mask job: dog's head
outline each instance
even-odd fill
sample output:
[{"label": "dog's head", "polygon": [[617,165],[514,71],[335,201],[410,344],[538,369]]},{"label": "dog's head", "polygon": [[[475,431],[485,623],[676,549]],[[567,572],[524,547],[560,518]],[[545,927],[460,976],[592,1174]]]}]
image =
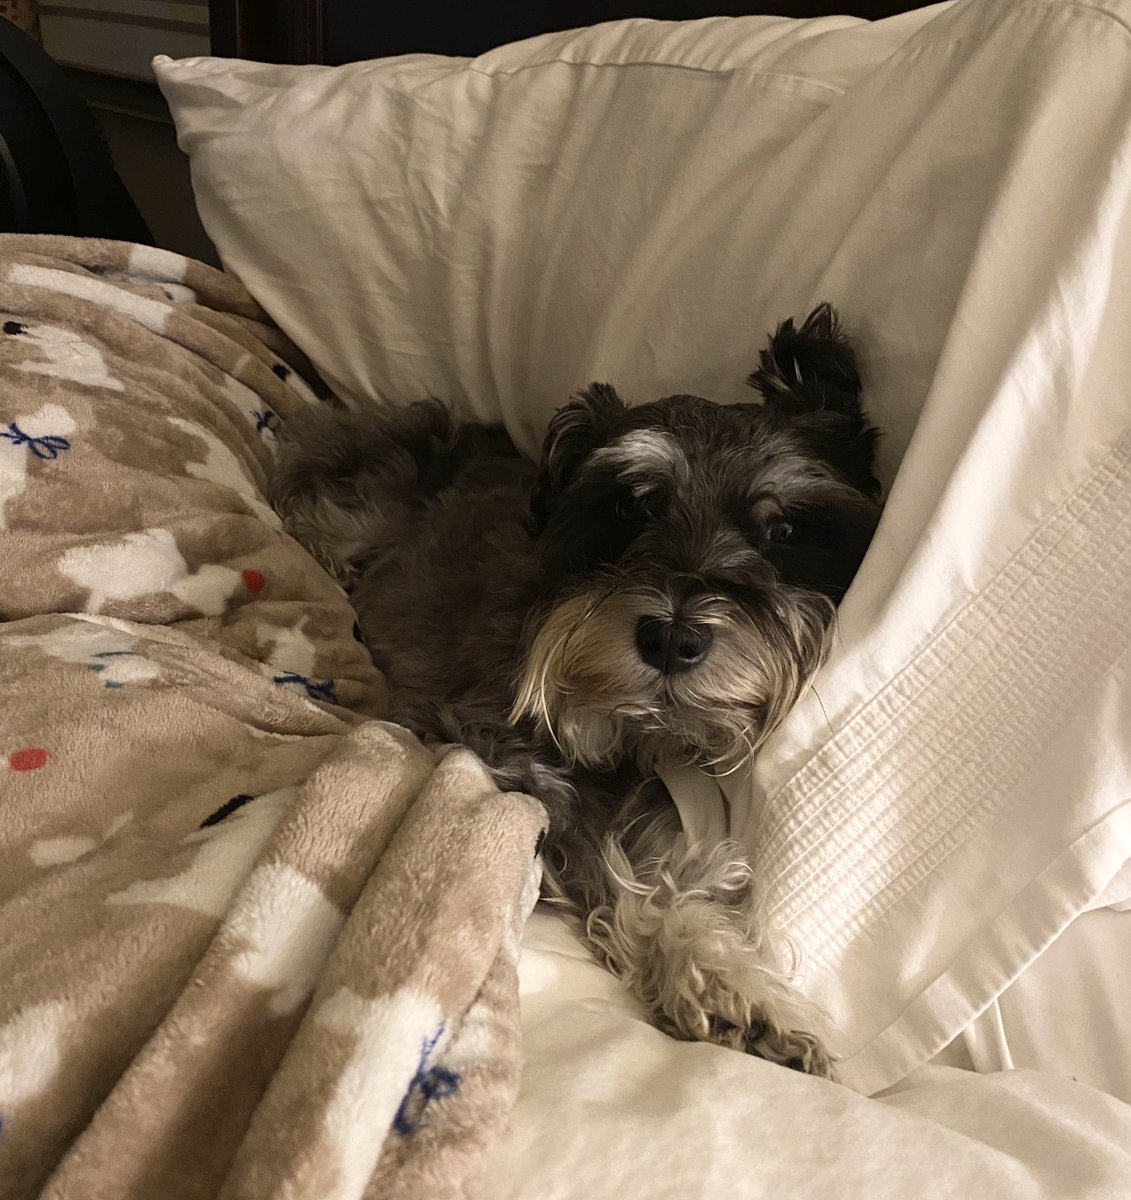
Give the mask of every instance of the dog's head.
[{"label": "dog's head", "polygon": [[541,602],[532,616],[513,718],[527,716],[543,723],[569,759],[597,767],[631,752],[645,765],[677,758],[726,768],[743,761],[794,704],[824,656],[836,606],[864,556],[881,511],[872,467],[876,434],[862,415],[856,366],[831,309],[822,305],[797,329],[791,320],[778,328],[750,381],[765,397],[761,404],[719,405],[683,394],[629,408],[609,385],[594,384],[557,413],[550,426],[531,508],[539,545]]}]

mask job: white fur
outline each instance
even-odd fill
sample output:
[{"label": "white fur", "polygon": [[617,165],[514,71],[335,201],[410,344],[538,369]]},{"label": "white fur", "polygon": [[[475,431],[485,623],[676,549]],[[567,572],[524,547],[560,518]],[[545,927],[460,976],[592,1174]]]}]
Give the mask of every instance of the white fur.
[{"label": "white fur", "polygon": [[610,464],[630,483],[643,484],[659,476],[677,478],[686,471],[687,463],[682,449],[672,437],[660,431],[643,429],[627,433],[595,451],[589,460],[593,465]]},{"label": "white fur", "polygon": [[569,598],[552,608],[533,637],[509,719],[536,718],[569,760],[595,767],[615,760],[635,738],[637,761],[651,769],[664,760],[697,761],[702,765],[730,771],[747,759],[803,693],[828,648],[832,615],[830,602],[809,593],[796,593],[766,625],[758,626],[738,605],[724,597],[701,596],[687,612],[713,629],[716,643],[704,662],[692,671],[665,680],[641,661],[635,643],[637,625],[643,617],[664,615],[671,602],[660,593],[642,589],[584,593]]}]

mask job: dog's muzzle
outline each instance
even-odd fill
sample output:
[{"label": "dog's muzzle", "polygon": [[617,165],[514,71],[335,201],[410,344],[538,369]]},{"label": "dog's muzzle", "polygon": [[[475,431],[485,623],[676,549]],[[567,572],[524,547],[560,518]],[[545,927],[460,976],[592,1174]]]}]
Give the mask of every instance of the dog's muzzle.
[{"label": "dog's muzzle", "polygon": [[700,664],[707,657],[714,634],[709,626],[677,615],[642,619],[636,629],[636,647],[641,660],[648,666],[665,675],[674,675],[688,671]]}]

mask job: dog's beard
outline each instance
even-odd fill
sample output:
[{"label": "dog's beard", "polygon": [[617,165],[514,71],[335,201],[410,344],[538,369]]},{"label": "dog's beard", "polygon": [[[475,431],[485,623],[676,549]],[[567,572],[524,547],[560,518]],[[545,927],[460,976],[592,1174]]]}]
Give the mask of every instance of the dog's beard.
[{"label": "dog's beard", "polygon": [[742,766],[800,698],[826,653],[836,612],[832,602],[815,593],[779,587],[771,589],[755,611],[724,595],[705,595],[680,611],[712,627],[713,643],[705,660],[691,670],[667,676],[644,664],[636,649],[636,632],[640,619],[671,614],[671,601],[662,589],[618,586],[574,594],[551,607],[534,630],[523,664],[510,719],[532,718],[541,724],[568,761],[592,767],[608,766],[630,753],[644,770],[676,762],[691,762],[723,773]]}]

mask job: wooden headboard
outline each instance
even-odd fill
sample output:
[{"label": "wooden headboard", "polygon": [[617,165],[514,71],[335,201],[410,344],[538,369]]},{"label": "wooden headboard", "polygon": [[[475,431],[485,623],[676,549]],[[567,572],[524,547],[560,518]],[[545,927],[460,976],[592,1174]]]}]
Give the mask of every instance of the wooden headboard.
[{"label": "wooden headboard", "polygon": [[216,0],[209,0],[212,52],[217,55],[287,63],[315,63],[332,65],[391,55],[420,52],[472,56],[502,44],[543,33],[632,16],[671,19],[762,14],[809,17],[839,13],[875,19],[926,6],[931,0],[626,0],[473,0]]}]

